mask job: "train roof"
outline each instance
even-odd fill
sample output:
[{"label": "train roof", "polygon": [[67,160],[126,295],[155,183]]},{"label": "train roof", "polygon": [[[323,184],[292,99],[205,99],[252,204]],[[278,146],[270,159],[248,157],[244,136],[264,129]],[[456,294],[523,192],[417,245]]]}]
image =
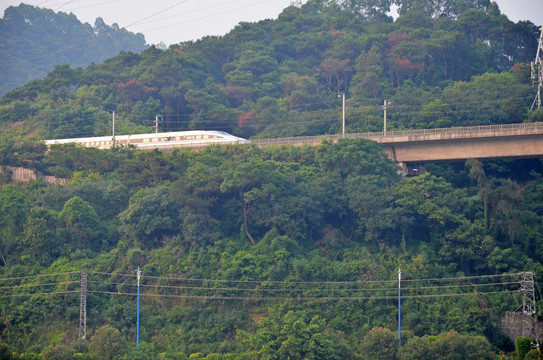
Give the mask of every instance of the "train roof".
[{"label": "train roof", "polygon": [[[187,131],[170,132],[158,133],[135,134],[129,135],[116,135],[115,140],[138,139],[165,137],[187,136],[206,135],[215,135],[233,140],[246,140],[246,139],[238,137],[223,131],[211,130],[191,130]],[[57,139],[45,140],[45,143],[49,145],[55,144],[78,143],[106,141],[110,141],[113,136],[104,136],[100,137],[73,138],[63,139]]]}]

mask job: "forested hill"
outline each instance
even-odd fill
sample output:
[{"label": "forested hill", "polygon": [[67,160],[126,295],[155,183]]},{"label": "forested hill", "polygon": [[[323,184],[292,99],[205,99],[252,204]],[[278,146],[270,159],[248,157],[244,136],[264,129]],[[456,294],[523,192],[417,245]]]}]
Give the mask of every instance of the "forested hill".
[{"label": "forested hill", "polygon": [[[396,21],[386,15],[391,3],[386,1],[377,7],[374,2],[310,0],[300,7],[292,6],[285,9],[276,20],[265,20],[258,23],[241,23],[224,37],[209,37],[172,46],[166,51],[152,47],[140,54],[126,52],[84,69],[57,67],[42,80],[36,81],[7,94],[0,100],[0,126],[5,128],[17,122],[17,131],[22,134],[34,133],[40,138],[55,138],[105,135],[111,133],[111,117],[106,111],[116,110],[120,133],[149,131],[156,115],[161,115],[161,130],[194,129],[221,129],[246,137],[256,136],[265,137],[334,133],[339,131],[341,114],[338,93],[347,93],[347,132],[382,130],[382,105],[385,98],[391,104],[388,112],[390,129],[402,129],[519,122],[541,118],[541,113],[527,114],[536,92],[531,85],[529,66],[524,65],[535,58],[539,27],[529,22],[512,23],[499,9],[497,4],[482,0],[470,1],[424,2],[400,1],[400,16]],[[99,43],[89,42],[80,51],[90,51]],[[19,13],[11,8],[13,18]]]},{"label": "forested hill", "polygon": [[116,56],[122,51],[129,51],[138,53],[147,48],[143,34],[135,34],[119,28],[116,23],[108,27],[101,18],[97,18],[93,27],[87,23],[83,24],[73,15],[24,4],[15,7],[10,7],[5,10],[4,17],[0,19],[0,96],[11,90],[23,85],[32,80],[45,77],[56,65],[68,64],[74,67],[86,66],[92,63],[99,63],[110,57]]},{"label": "forested hill", "polygon": [[[111,110],[116,110],[119,132],[150,131],[147,122],[162,114],[162,130],[195,128],[227,130],[246,137],[338,133],[342,111],[337,92],[347,94],[347,131],[381,130],[383,98],[392,101],[388,113],[391,129],[543,120],[542,110],[527,112],[535,95],[526,61],[533,59],[538,33],[534,23],[511,23],[495,5],[482,0],[400,1],[400,17],[395,21],[386,15],[390,1],[312,1],[286,8],[277,20],[240,24],[229,34],[176,45],[165,51],[152,47],[139,54],[126,52],[84,69],[58,65],[44,78],[7,93],[0,103],[0,359],[241,360],[313,359],[318,360],[419,360],[423,359],[504,360],[539,358],[528,337],[519,339],[519,350],[500,326],[504,313],[518,309],[529,286],[524,272],[535,272],[535,289],[541,289],[543,272],[543,163],[538,159],[428,164],[424,175],[403,178],[378,143],[365,139],[348,139],[302,147],[210,146],[200,151],[144,152],[126,146],[103,150],[68,145],[47,147],[39,139],[111,134]],[[13,185],[5,164],[33,168],[66,180],[65,186],[38,181]],[[398,268],[402,268],[401,348],[398,343]],[[136,269],[142,270],[141,289],[137,289]]]}]

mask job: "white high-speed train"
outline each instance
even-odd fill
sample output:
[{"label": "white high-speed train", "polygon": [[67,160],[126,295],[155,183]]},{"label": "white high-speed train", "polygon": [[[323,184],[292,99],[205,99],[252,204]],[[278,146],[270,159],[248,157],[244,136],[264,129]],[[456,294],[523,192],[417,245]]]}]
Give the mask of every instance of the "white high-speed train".
[{"label": "white high-speed train", "polygon": [[187,131],[160,133],[125,135],[121,135],[115,136],[115,145],[112,136],[83,138],[45,140],[45,143],[48,147],[52,145],[73,143],[80,144],[86,147],[94,147],[102,149],[110,148],[114,145],[121,146],[133,145],[139,149],[145,150],[160,149],[171,149],[181,147],[200,147],[215,144],[237,144],[250,143],[246,139],[238,137],[222,131],[215,131],[195,130],[193,131]]}]

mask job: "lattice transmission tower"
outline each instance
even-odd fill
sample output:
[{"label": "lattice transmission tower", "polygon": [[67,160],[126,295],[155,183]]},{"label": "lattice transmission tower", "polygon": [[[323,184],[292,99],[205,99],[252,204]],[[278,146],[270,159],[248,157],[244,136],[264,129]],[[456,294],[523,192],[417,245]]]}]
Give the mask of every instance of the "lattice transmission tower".
[{"label": "lattice transmission tower", "polygon": [[534,86],[537,86],[537,93],[531,108],[530,110],[534,110],[534,107],[540,108],[542,104],[542,99],[543,75],[543,28],[542,26],[540,37],[538,43],[538,47],[535,61],[531,63],[531,76]]},{"label": "lattice transmission tower", "polygon": [[536,306],[534,279],[534,272],[524,272],[518,293],[522,296],[522,304],[513,312],[507,312],[502,322],[502,328],[513,338],[521,336],[528,336],[538,341],[539,337]]},{"label": "lattice transmission tower", "polygon": [[79,338],[86,338],[86,321],[87,317],[86,313],[87,293],[87,278],[88,272],[81,272],[80,287],[80,311],[79,334]]}]

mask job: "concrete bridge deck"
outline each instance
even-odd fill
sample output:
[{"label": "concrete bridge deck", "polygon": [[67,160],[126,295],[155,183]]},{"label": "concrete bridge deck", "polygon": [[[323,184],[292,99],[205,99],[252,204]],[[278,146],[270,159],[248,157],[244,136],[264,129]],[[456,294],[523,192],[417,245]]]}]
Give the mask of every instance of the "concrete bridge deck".
[{"label": "concrete bridge deck", "polygon": [[512,158],[543,157],[543,122],[533,123],[507,124],[413,130],[351,134],[296,137],[269,139],[259,139],[251,140],[251,143],[261,146],[286,144],[297,145],[319,145],[323,140],[336,141],[341,138],[367,138],[383,144],[384,149],[392,160],[403,163],[418,163],[440,161],[452,161],[473,158],[489,159],[494,158]]}]

